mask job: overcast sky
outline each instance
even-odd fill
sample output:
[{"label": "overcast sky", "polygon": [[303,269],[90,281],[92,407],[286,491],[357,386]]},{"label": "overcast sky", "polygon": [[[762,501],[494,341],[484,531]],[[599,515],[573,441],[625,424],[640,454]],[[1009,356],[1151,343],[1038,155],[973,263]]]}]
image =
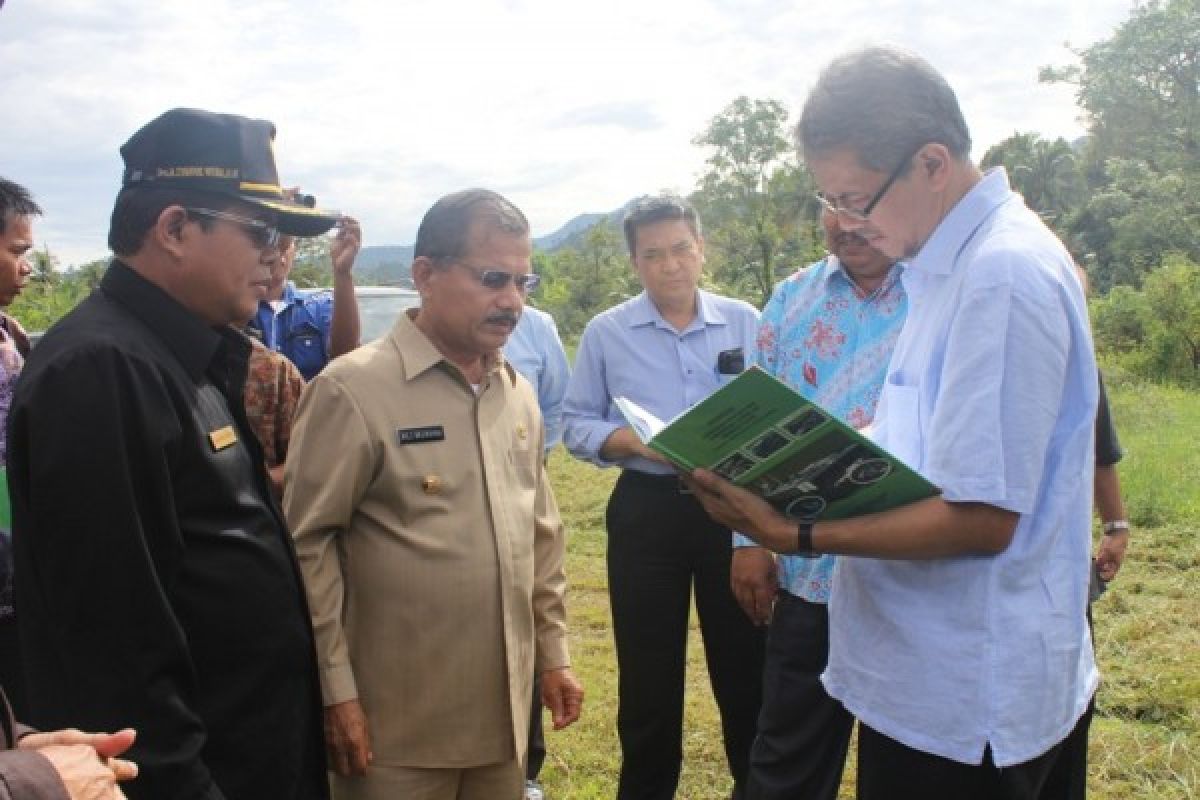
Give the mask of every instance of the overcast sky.
[{"label": "overcast sky", "polygon": [[954,4],[937,0],[810,3],[799,0],[471,0],[333,0],[205,0],[7,0],[0,11],[0,106],[5,116],[0,143],[0,174],[30,187],[47,212],[34,231],[68,265],[104,256],[107,220],[122,168],[117,148],[142,124],[170,107],[191,106],[267,118],[278,125],[276,151],[284,183],[302,185],[326,204],[362,219],[366,244],[410,244],[423,210],[444,193],[475,185],[497,189],[522,207],[541,236],[582,212],[611,210],[636,195],[664,188],[691,191],[706,155],[690,141],[738,94],[781,100],[796,114],[822,65],[844,49],[885,40],[912,48],[942,70],[957,91],[976,144],[975,156],[1018,129],[1071,138],[1084,132],[1070,87],[1037,84],[1039,66],[1071,62],[1070,50],[1109,36],[1131,10],[1130,0],[963,0]]}]

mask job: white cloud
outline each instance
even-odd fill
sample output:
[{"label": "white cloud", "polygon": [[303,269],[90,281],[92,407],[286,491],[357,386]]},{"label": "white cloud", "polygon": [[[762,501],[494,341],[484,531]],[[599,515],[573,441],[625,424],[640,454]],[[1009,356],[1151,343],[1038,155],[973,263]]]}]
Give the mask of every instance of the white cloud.
[{"label": "white cloud", "polygon": [[639,193],[666,187],[690,190],[706,155],[690,141],[734,96],[773,97],[797,109],[823,63],[850,46],[890,40],[925,54],[955,85],[977,144],[976,154],[1016,129],[1076,137],[1082,131],[1070,89],[1036,84],[1037,67],[1070,59],[1064,41],[1080,47],[1110,34],[1131,8],[1127,0],[1074,0],[1051,5],[1039,0],[968,0],[952,7],[933,0],[881,0],[816,7],[787,0],[615,0],[599,5],[546,0],[402,0],[386,4],[368,0],[277,0],[144,3],[140,0],[9,0],[0,15],[0,95],[6,108],[4,174],[31,187],[48,212],[36,231],[68,263],[100,256],[121,167],[116,149],[137,127],[167,108],[188,105],[269,118],[279,127],[277,152],[285,182],[302,184],[330,204],[362,218],[368,244],[409,243],[421,214],[438,195],[469,185],[486,185],[511,194],[542,235],[580,212],[612,209]]}]

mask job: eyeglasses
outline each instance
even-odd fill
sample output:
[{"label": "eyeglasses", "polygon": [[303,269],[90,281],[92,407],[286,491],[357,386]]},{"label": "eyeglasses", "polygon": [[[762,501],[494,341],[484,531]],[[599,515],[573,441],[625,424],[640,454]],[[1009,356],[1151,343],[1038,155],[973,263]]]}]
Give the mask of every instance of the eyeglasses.
[{"label": "eyeglasses", "polygon": [[479,269],[455,260],[453,263],[471,272],[484,287],[491,290],[501,290],[505,288],[511,283],[515,285],[518,291],[526,294],[535,290],[540,283],[540,275],[535,273],[517,274],[502,270],[494,269]]},{"label": "eyeglasses", "polygon": [[843,207],[836,204],[820,192],[815,193],[815,197],[825,210],[836,216],[847,219],[856,223],[866,223],[869,216],[903,172],[910,162],[924,146],[923,142],[898,164],[880,188],[862,209],[858,209]]},{"label": "eyeglasses", "polygon": [[254,246],[261,250],[272,249],[280,247],[281,234],[278,228],[263,221],[211,209],[195,207],[185,207],[186,211],[191,214],[227,221],[239,225],[249,238]]}]

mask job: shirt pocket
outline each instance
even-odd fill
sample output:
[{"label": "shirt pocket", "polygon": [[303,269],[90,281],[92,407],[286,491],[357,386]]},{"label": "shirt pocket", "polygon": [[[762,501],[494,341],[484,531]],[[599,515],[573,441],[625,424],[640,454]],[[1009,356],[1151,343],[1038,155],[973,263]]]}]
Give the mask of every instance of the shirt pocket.
[{"label": "shirt pocket", "polygon": [[323,333],[307,322],[288,331],[283,352],[301,372],[309,381],[322,369],[326,362]]},{"label": "shirt pocket", "polygon": [[919,386],[900,383],[895,375],[889,375],[883,390],[886,401],[886,416],[879,427],[882,435],[880,442],[884,447],[910,467],[919,472],[923,465],[923,440],[920,411]]},{"label": "shirt pocket", "polygon": [[507,451],[509,462],[517,477],[517,484],[523,488],[535,488],[538,480],[541,468],[543,454],[541,450],[535,447],[536,437],[531,423],[524,423],[516,426],[511,439],[511,443]]}]

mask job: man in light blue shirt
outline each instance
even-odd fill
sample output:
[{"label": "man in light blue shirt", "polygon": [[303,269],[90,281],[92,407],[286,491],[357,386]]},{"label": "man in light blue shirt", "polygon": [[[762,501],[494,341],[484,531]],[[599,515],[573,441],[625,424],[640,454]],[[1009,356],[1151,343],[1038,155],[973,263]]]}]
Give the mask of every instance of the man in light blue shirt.
[{"label": "man in light blue shirt", "polygon": [[[505,358],[534,388],[545,429],[544,452],[546,456],[562,439],[562,406],[570,374],[569,363],[553,317],[548,313],[526,304],[515,328],[502,349]],[[542,714],[540,674],[535,671],[526,771],[525,800],[539,800],[543,797],[538,779],[546,754]]]},{"label": "man in light blue shirt", "polygon": [[[770,619],[763,687],[763,703],[751,756],[747,800],[836,800],[854,719],[839,702],[828,695],[819,679],[827,663],[829,644],[827,607],[836,557],[828,555],[813,559],[784,555],[773,561],[770,552],[737,535],[731,575],[734,592],[746,613],[760,625]],[[820,216],[830,255],[779,283],[763,311],[754,359],[761,367],[854,428],[862,428],[871,423],[894,345],[904,322],[907,304],[900,278],[903,269],[856,234],[840,228],[836,215],[826,211]]]},{"label": "man in light blue shirt", "polygon": [[570,374],[570,366],[553,317],[548,313],[526,304],[516,327],[503,348],[504,357],[534,388],[545,426],[545,451],[547,455],[562,439],[562,407]]},{"label": "man in light blue shirt", "polygon": [[842,56],[824,70],[802,113],[797,136],[828,210],[882,252],[908,261],[902,280],[910,305],[876,412],[874,437],[942,489],[942,495],[887,512],[814,524],[784,519],[765,503],[706,472],[694,477],[709,512],[778,552],[856,555],[838,560],[830,609],[830,655],[823,683],[860,721],[858,790],[861,800],[896,797],[897,787],[924,800],[983,796],[1025,800],[1038,798],[1068,739],[1072,744],[1098,679],[1085,617],[1097,380],[1084,299],[1071,259],[1059,241],[1010,189],[1002,169],[984,175],[969,161],[970,139],[953,90],[927,62],[903,50],[875,47]]},{"label": "man in light blue shirt", "polygon": [[730,530],[713,522],[692,495],[683,493],[674,467],[640,441],[616,408],[614,398],[624,396],[666,421],[696,403],[741,371],[753,347],[758,315],[753,306],[697,289],[704,258],[704,244],[696,211],[679,196],[644,197],[629,211],[624,224],[626,243],[645,292],[593,318],[583,332],[564,408],[564,442],[573,455],[596,464],[623,468],[606,509],[608,579],[619,674],[618,733],[623,753],[617,800],[672,800],[681,769],[687,626],[693,588],[711,681],[721,715],[725,749],[737,798],[741,796],[759,706],[764,636],[740,610],[729,587],[731,540]]}]

